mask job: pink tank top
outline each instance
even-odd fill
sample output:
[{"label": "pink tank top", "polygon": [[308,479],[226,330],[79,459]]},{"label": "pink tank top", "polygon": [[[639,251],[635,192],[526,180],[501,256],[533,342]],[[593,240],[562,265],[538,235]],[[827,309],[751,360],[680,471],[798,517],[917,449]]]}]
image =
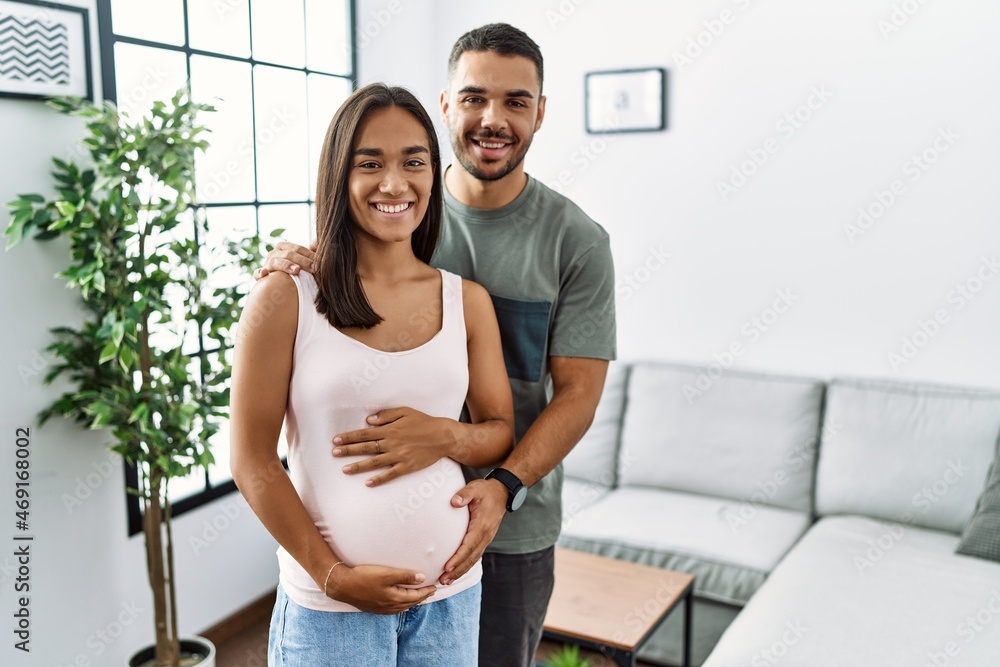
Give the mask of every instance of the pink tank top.
[{"label": "pink tank top", "polygon": [[[469,523],[468,509],[451,507],[450,500],[465,484],[459,463],[444,458],[430,467],[371,489],[363,482],[378,473],[345,475],[342,466],[368,457],[335,458],[332,454],[333,435],[366,427],[365,417],[387,408],[409,407],[433,416],[459,419],[468,391],[468,357],[461,277],[442,270],[442,298],[441,329],[431,340],[416,348],[403,351],[379,351],[335,329],[314,307],[317,288],[314,277],[306,272],[293,277],[298,291],[298,320],[286,417],[290,479],[324,539],[347,565],[376,564],[424,572],[427,584],[436,583],[448,559],[457,551]],[[279,546],[280,581],[288,596],[300,606],[319,611],[358,611],[354,606],[328,598],[298,562]],[[474,586],[482,578],[480,563],[452,585],[441,587],[430,600],[440,600]],[[437,320],[436,304],[426,314]]]}]

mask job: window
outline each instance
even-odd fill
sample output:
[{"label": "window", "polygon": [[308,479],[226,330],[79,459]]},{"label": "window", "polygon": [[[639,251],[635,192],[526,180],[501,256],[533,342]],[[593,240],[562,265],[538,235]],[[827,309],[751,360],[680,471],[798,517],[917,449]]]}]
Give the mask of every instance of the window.
[{"label": "window", "polygon": [[[197,158],[195,187],[212,235],[228,236],[260,234],[265,239],[275,229],[285,229],[287,237],[307,241],[312,237],[318,158],[326,128],[334,112],[354,88],[353,0],[98,0],[104,97],[134,118],[148,112],[155,100],[166,100],[187,81],[194,100],[213,104],[218,111],[199,117],[211,129],[209,150]],[[224,424],[211,447],[217,462],[207,471],[199,469],[186,478],[172,480],[168,491],[175,516],[235,490],[229,471],[228,430]],[[204,339],[184,342],[191,355],[226,355],[230,351],[211,348]],[[130,535],[142,531],[139,499],[128,495]],[[127,483],[135,486],[139,472],[133,467],[126,471]],[[244,275],[227,275],[220,280],[243,281]],[[205,246],[215,247],[210,237]]]}]

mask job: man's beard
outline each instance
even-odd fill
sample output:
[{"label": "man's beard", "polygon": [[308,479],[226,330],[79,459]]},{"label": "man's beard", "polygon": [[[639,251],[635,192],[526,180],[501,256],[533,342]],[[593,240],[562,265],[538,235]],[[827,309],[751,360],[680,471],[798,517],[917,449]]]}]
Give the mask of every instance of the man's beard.
[{"label": "man's beard", "polygon": [[[471,156],[471,150],[466,150],[468,144],[473,142],[469,138],[465,144],[453,139],[452,146],[455,157],[465,170],[477,180],[490,182],[500,180],[514,171],[523,161],[531,142],[530,138],[520,150],[516,150],[502,167],[495,173],[487,173],[478,167]],[[481,140],[487,140],[495,137],[480,137]],[[460,140],[465,141],[464,135]],[[520,146],[520,142],[513,145]]]}]

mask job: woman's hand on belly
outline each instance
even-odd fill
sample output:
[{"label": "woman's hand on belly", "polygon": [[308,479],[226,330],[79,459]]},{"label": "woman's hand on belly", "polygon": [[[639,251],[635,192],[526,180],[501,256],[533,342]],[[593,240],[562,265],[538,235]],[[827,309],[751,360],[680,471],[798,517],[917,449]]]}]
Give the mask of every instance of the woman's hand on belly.
[{"label": "woman's hand on belly", "polygon": [[366,481],[367,486],[378,486],[401,476],[424,469],[449,456],[450,448],[455,442],[455,437],[450,428],[452,420],[433,417],[413,409],[404,407],[382,411],[367,418],[372,427],[337,435],[334,439],[333,455],[337,457],[366,456],[370,458],[344,466],[343,471],[347,474],[365,473],[382,468],[389,468]]},{"label": "woman's hand on belly", "polygon": [[419,585],[426,580],[423,574],[412,571],[373,565],[363,565],[352,567],[343,564],[334,568],[329,581],[327,594],[331,598],[351,605],[363,611],[378,614],[391,614],[400,613],[425,600],[436,592],[436,586],[432,584],[418,588],[407,588],[403,586]]}]

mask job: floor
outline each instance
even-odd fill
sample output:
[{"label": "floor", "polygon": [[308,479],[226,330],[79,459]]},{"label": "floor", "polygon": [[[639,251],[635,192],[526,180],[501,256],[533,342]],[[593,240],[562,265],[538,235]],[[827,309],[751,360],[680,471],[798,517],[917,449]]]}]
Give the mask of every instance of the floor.
[{"label": "floor", "polygon": [[[217,650],[216,667],[267,667],[267,633],[269,621],[269,606],[266,601],[261,601],[254,609],[243,616],[240,622],[241,627],[216,628],[204,634],[216,644]],[[613,667],[613,663],[605,657],[597,653],[581,652],[592,660],[590,667]],[[536,657],[541,661],[551,652],[558,649],[559,645],[553,642],[543,641]],[[647,663],[639,662],[638,667],[653,667]]]}]

